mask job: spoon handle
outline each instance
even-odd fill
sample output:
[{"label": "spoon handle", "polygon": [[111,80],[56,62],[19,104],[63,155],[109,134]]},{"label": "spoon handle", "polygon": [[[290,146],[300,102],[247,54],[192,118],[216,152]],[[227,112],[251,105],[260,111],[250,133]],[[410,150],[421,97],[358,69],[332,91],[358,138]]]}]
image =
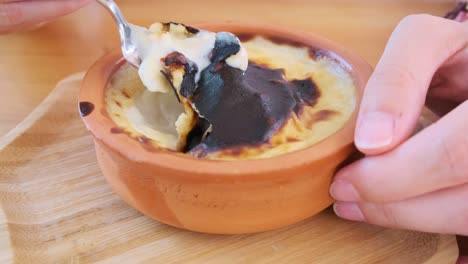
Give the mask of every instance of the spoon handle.
[{"label": "spoon handle", "polygon": [[125,18],[124,17],[116,3],[112,0],[97,0],[97,2],[98,2],[102,5],[110,12],[113,17],[115,21],[119,26],[119,30],[130,30],[130,28],[129,24]]},{"label": "spoon handle", "polygon": [[96,1],[106,8],[113,17],[118,27],[121,43],[122,51],[124,56],[130,64],[134,65],[135,67],[139,67],[141,62],[138,55],[136,48],[132,40],[132,30],[131,26],[125,18],[116,3],[112,0],[98,0]]}]

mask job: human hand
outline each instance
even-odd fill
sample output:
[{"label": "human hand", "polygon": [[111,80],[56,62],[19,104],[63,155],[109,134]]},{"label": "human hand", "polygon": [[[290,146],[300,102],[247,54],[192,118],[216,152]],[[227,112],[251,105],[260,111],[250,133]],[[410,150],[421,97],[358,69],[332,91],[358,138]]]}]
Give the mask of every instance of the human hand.
[{"label": "human hand", "polygon": [[31,28],[39,24],[50,21],[60,16],[63,16],[76,10],[90,2],[92,0],[0,0],[0,34]]},{"label": "human hand", "polygon": [[[330,190],[331,194],[337,201],[334,206],[336,214],[349,220],[362,221],[383,226],[431,232],[468,235],[468,24],[426,15],[413,15],[403,19],[392,35],[384,53],[367,85],[361,105],[355,137],[355,144],[366,157],[346,167],[337,173]],[[437,122],[411,137],[413,132],[427,95],[433,101],[442,100],[456,107]]]}]

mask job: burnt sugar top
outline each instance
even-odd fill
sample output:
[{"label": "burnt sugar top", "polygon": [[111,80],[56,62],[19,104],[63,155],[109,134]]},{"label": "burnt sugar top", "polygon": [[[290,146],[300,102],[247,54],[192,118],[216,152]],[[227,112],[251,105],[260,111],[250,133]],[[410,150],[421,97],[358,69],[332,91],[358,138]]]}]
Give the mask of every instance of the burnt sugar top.
[{"label": "burnt sugar top", "polygon": [[[335,61],[327,57],[326,53],[292,40],[251,35],[238,35],[242,41],[242,47],[236,36],[228,33],[217,33],[211,50],[208,54],[208,62],[201,67],[185,53],[178,51],[172,51],[160,59],[162,67],[159,73],[163,76],[172,92],[149,92],[137,78],[134,70],[128,67],[120,70],[113,79],[107,93],[106,100],[109,113],[119,127],[126,130],[131,137],[144,136],[147,140],[146,145],[151,145],[158,149],[168,149],[182,151],[199,158],[230,160],[264,158],[282,154],[307,147],[321,140],[341,128],[354,111],[356,94],[353,81],[348,72]],[[239,53],[244,48],[249,57],[249,62],[246,70],[231,65],[226,60]]]}]

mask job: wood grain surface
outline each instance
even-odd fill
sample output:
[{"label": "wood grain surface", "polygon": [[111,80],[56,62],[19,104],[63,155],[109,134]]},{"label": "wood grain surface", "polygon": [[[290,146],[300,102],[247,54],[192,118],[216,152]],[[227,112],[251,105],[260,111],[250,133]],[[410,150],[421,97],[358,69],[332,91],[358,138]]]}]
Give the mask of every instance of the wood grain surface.
[{"label": "wood grain surface", "polygon": [[4,214],[0,213],[0,259],[1,263],[90,263],[413,263],[454,263],[459,255],[455,237],[387,229],[338,219],[329,209],[310,219],[289,227],[274,231],[250,235],[211,235],[189,232],[161,224],[144,216],[124,203],[110,188],[103,178],[96,162],[92,139],[82,123],[76,109],[77,96],[82,74],[77,74],[62,82],[58,86],[39,107],[6,136],[0,139],[0,201]]},{"label": "wood grain surface", "polygon": [[[228,1],[206,0],[117,0],[128,20],[137,24],[148,25],[156,21],[176,21],[190,23],[208,21],[224,21],[228,20],[252,22],[264,22],[296,27],[318,33],[347,47],[361,55],[374,66],[382,52],[389,35],[400,19],[407,15],[415,13],[427,13],[435,15],[442,15],[452,8],[454,0],[425,1],[421,0],[297,0],[242,0]],[[5,134],[27,115],[50,91],[59,80],[72,73],[84,70],[108,50],[119,43],[116,29],[111,18],[102,7],[94,3],[80,11],[51,23],[35,31],[17,33],[0,37],[0,135]]]},{"label": "wood grain surface", "polygon": [[[138,24],[147,25],[154,21],[178,21],[189,23],[218,20],[251,21],[274,23],[296,27],[318,33],[343,45],[358,53],[373,65],[377,62],[389,35],[400,19],[409,14],[418,13],[427,13],[435,15],[444,15],[453,5],[453,0],[399,0],[395,1],[385,0],[378,1],[370,0],[293,0],[289,1],[247,0],[228,1],[200,0],[196,1],[186,0],[173,1],[167,0],[117,0],[123,11],[130,21]],[[94,3],[80,11],[48,24],[37,30],[33,31],[0,36],[0,136],[4,135],[13,128],[31,112],[46,96],[59,80],[71,73],[87,69],[95,60],[118,43],[117,33],[111,18],[101,7]],[[10,243],[7,238],[0,235],[0,263],[9,258],[8,252],[1,251]],[[3,215],[0,211],[0,234],[8,228],[2,224]],[[14,132],[1,140],[14,138]]]}]

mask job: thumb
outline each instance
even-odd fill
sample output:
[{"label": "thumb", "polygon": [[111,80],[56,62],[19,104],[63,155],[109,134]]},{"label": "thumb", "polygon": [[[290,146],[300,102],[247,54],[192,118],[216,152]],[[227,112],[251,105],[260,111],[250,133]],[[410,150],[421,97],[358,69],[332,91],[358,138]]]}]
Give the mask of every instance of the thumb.
[{"label": "thumb", "polygon": [[450,57],[462,49],[467,42],[466,31],[460,23],[445,19],[428,15],[411,15],[402,20],[393,33],[385,50],[377,66],[366,87],[360,109],[355,138],[355,145],[364,153],[370,155],[382,153],[392,149],[410,136],[416,124],[425,100],[428,88],[433,76],[439,67]]}]

